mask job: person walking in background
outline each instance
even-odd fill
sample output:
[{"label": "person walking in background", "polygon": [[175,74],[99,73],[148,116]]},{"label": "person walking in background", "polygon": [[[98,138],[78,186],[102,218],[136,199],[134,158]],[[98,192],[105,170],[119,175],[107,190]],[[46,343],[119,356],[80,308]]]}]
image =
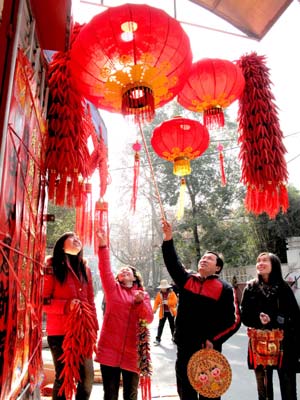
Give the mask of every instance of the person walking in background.
[{"label": "person walking in background", "polygon": [[212,348],[221,352],[223,343],[240,328],[240,316],[238,304],[232,285],[220,279],[218,275],[221,271],[223,266],[223,261],[216,252],[206,252],[199,261],[198,268],[198,273],[189,273],[184,267],[177,255],[174,245],[171,225],[164,219],[162,225],[164,238],[162,249],[164,261],[170,275],[179,289],[179,301],[175,323],[174,340],[177,346],[176,375],[178,393],[181,400],[196,400],[205,398],[197,393],[189,382],[187,371],[187,366],[191,356],[201,348]]},{"label": "person walking in background", "polygon": [[[278,373],[282,400],[297,400],[296,387],[296,376],[297,366],[300,354],[300,310],[291,288],[283,279],[280,260],[275,254],[264,252],[258,256],[256,264],[257,277],[248,283],[243,292],[241,303],[241,314],[242,322],[248,327],[252,329],[248,330],[250,337],[256,334],[256,340],[262,329],[267,335],[267,331],[279,330],[283,332],[283,339],[281,343],[281,348],[278,347],[279,352],[278,363],[271,365],[272,361],[264,358],[268,358],[268,351],[260,359],[259,349],[252,345],[255,343],[249,338],[248,355],[248,365],[249,369],[254,369],[257,383],[258,399],[262,400],[266,399],[273,400],[273,369],[276,369]],[[271,341],[266,347],[276,349],[274,341]],[[266,360],[267,365],[263,365]]]},{"label": "person walking in background", "polygon": [[159,345],[161,341],[161,338],[166,320],[168,319],[169,324],[173,340],[174,326],[174,322],[177,312],[177,297],[171,286],[166,279],[162,279],[158,288],[160,290],[157,294],[154,301],[153,311],[154,315],[159,307],[159,323],[156,338],[154,342],[155,345]]},{"label": "person walking in background", "polygon": [[147,323],[151,323],[153,319],[153,313],[149,295],[144,289],[142,279],[140,275],[133,266],[122,266],[115,276],[111,269],[109,251],[106,240],[106,236],[100,231],[98,232],[99,248],[99,270],[106,303],[105,312],[95,359],[100,365],[103,382],[104,396],[104,400],[117,400],[118,398],[121,374],[123,382],[123,396],[124,400],[137,400],[140,369],[139,368],[138,345],[138,335],[139,323],[141,320]]},{"label": "person walking in background", "polygon": [[[73,383],[73,377],[77,383],[77,387],[75,395],[75,400],[88,400],[91,394],[94,377],[92,354],[97,336],[98,325],[94,297],[93,285],[91,272],[83,255],[82,243],[74,232],[66,232],[56,241],[53,251],[53,256],[47,258],[44,271],[43,304],[43,310],[46,314],[46,323],[47,339],[55,367],[55,378],[53,388],[52,400],[65,400],[72,389],[64,384],[64,379],[61,374],[67,378],[66,374],[74,372],[74,367],[78,366],[78,377],[73,376],[69,377]],[[68,333],[80,344],[83,335],[91,342],[83,348],[71,346],[72,351],[68,352],[69,359],[64,352],[65,345],[69,348]],[[74,317],[77,322],[72,326],[70,317]],[[76,310],[79,310],[81,317],[76,319]],[[85,320],[89,324],[82,326]],[[72,362],[72,366],[67,362]]]}]

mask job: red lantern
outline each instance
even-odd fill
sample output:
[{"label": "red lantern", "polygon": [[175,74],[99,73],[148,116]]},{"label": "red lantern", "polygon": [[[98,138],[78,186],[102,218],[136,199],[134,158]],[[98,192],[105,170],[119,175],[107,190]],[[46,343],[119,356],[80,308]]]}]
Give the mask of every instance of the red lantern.
[{"label": "red lantern", "polygon": [[244,77],[239,67],[235,64],[227,60],[217,59],[203,59],[193,64],[188,78],[183,88],[178,95],[178,102],[184,107],[192,111],[204,113],[204,125],[210,128],[220,127],[224,126],[224,118],[223,109],[227,107],[237,99],[238,99],[242,92],[245,84]]},{"label": "red lantern", "polygon": [[154,115],[154,110],[172,100],[181,88],[191,66],[192,58],[189,39],[179,22],[160,9],[144,5],[125,4],[117,7],[112,7],[94,17],[81,31],[72,47],[71,60],[72,73],[82,94],[99,108],[128,115],[134,115],[135,120],[151,120]]},{"label": "red lantern", "polygon": [[[209,134],[207,128],[197,121],[180,117],[176,117],[164,122],[155,128],[152,134],[151,143],[152,146],[157,155],[164,159],[173,163],[173,174],[183,177],[191,173],[190,161],[198,157],[207,150],[209,143]],[[184,204],[183,199],[185,184],[185,179],[181,177],[181,188],[179,200],[178,219],[183,215]]]}]

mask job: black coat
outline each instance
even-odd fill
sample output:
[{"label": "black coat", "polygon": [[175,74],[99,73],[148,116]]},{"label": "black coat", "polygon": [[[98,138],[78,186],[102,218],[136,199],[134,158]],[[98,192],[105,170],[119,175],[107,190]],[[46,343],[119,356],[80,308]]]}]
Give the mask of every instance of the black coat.
[{"label": "black coat", "polygon": [[221,351],[222,342],[224,342],[240,328],[240,314],[238,305],[233,288],[230,284],[220,279],[218,275],[214,275],[202,280],[198,274],[192,274],[187,272],[180,261],[177,255],[174,247],[173,240],[168,241],[164,241],[162,246],[164,261],[169,273],[179,290],[179,301],[175,323],[175,328],[174,339],[179,348],[183,348],[190,352],[200,350],[202,345],[208,340],[212,342],[215,349]]},{"label": "black coat", "polygon": [[[248,327],[259,329],[274,329],[279,328],[284,330],[284,338],[282,343],[283,355],[281,368],[290,368],[294,370],[297,368],[297,362],[300,352],[300,310],[292,290],[289,285],[285,282],[272,286],[260,283],[256,279],[247,284],[244,290],[241,303],[241,315],[242,323]],[[271,320],[269,324],[263,326],[258,315],[262,312],[268,314]],[[252,358],[249,356],[251,351],[249,342],[248,351],[248,367],[253,370]]]}]

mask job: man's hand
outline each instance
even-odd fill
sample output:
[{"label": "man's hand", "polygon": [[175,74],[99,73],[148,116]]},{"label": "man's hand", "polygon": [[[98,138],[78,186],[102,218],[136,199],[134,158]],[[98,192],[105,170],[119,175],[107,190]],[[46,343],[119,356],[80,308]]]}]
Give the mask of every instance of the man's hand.
[{"label": "man's hand", "polygon": [[162,222],[162,228],[164,236],[164,241],[168,241],[172,239],[173,238],[172,229],[171,225],[170,224],[167,220],[163,219]]}]

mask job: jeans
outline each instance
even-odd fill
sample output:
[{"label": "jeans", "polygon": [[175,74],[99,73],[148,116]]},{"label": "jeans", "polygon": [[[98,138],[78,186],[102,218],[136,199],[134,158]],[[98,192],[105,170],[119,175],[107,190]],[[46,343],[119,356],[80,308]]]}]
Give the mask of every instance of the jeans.
[{"label": "jeans", "polygon": [[[266,370],[262,366],[258,366],[255,370],[255,374],[257,383],[258,400],[274,400],[273,387],[273,369],[267,367]],[[281,400],[297,400],[296,385],[296,373],[287,369],[281,369],[277,370],[279,379],[281,395]]]},{"label": "jeans", "polygon": [[159,322],[156,339],[157,342],[160,342],[166,319],[168,319],[169,324],[172,335],[173,337],[174,329],[174,316],[172,316],[170,312],[165,312],[163,317],[159,320]]},{"label": "jeans", "polygon": [[[209,400],[209,398],[203,396],[198,393],[192,386],[189,381],[187,374],[187,366],[190,358],[194,352],[189,352],[185,350],[178,349],[176,362],[175,367],[176,371],[177,389],[180,400]],[[222,397],[216,397],[215,400],[220,400]]]},{"label": "jeans", "polygon": [[[63,379],[58,379],[63,369],[64,365],[59,359],[63,353],[62,347],[64,336],[49,336],[47,338],[49,346],[52,356],[55,369],[55,381],[54,379],[52,398],[54,400],[66,400],[65,395],[59,396],[58,393],[63,383]],[[80,367],[80,374],[81,382],[78,382],[75,396],[75,400],[89,400],[92,389],[94,380],[93,359],[85,359],[83,364]]]},{"label": "jeans", "polygon": [[112,367],[100,364],[100,365],[103,382],[104,396],[103,400],[118,400],[118,396],[120,383],[121,374],[122,374],[123,384],[123,400],[137,400],[138,394],[139,374],[116,367]]}]

